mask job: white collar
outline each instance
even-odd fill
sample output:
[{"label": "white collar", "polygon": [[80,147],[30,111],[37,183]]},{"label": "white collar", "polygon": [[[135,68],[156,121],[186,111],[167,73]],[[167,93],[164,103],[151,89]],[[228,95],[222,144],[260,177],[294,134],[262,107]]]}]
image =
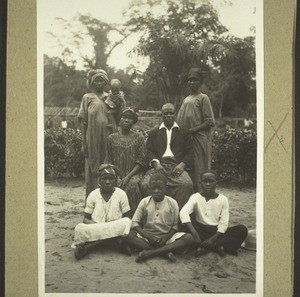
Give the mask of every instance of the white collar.
[{"label": "white collar", "polygon": [[[178,128],[179,130],[179,127],[177,123],[175,121],[174,123],[170,130],[172,130],[174,128]],[[164,128],[167,129],[167,128],[164,123],[163,121],[159,128],[160,129]]]}]

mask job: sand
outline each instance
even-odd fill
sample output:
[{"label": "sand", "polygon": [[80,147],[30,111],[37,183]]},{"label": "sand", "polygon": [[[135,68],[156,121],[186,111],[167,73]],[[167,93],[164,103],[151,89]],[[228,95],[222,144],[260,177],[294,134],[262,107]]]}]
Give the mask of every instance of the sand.
[{"label": "sand", "polygon": [[[254,293],[256,280],[256,252],[243,249],[239,249],[238,256],[227,255],[223,258],[213,252],[196,259],[193,252],[183,255],[177,255],[177,263],[171,263],[163,258],[154,258],[142,263],[135,263],[136,254],[129,256],[119,254],[118,251],[107,248],[102,248],[89,254],[84,258],[78,261],[74,259],[74,251],[71,247],[74,234],[74,227],[83,219],[84,191],[84,180],[63,180],[59,181],[46,181],[45,189],[45,292],[62,293]],[[256,229],[256,196],[254,188],[227,188],[221,187],[217,190],[229,198],[230,206],[230,226],[239,223],[246,225],[250,229]]]}]

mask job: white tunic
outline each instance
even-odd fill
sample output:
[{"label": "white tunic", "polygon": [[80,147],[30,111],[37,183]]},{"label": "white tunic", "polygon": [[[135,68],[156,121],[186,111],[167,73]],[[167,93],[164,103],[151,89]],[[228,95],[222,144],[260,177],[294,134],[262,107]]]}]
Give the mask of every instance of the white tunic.
[{"label": "white tunic", "polygon": [[204,225],[217,226],[218,232],[223,233],[227,230],[229,222],[229,205],[227,197],[221,194],[219,194],[217,198],[206,201],[206,199],[199,193],[194,193],[180,211],[180,219],[182,223],[186,223],[191,222],[190,214],[194,212],[196,221]]}]

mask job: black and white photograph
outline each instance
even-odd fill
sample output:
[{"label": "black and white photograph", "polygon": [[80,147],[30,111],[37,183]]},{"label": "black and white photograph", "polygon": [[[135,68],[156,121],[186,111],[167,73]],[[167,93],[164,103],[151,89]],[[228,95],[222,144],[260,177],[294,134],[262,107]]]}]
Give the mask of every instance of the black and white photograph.
[{"label": "black and white photograph", "polygon": [[253,0],[37,0],[38,58],[38,202],[39,296],[104,296],[108,294],[139,295],[160,294],[190,294],[194,296],[263,296],[263,117],[264,111],[263,82],[263,2]]}]

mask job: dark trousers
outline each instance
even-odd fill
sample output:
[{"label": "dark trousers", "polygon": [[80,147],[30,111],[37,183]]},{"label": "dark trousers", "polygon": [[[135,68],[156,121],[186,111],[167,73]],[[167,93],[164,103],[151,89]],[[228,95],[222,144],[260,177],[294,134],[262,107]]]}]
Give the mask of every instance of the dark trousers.
[{"label": "dark trousers", "polygon": [[[243,242],[246,238],[248,234],[248,229],[243,225],[235,225],[237,226],[229,227],[223,235],[219,238],[217,246],[223,246],[226,252],[230,254],[237,254],[237,251],[240,247]],[[217,231],[217,226],[215,226],[205,225],[195,221],[191,221],[195,229],[198,233],[200,237],[201,240],[204,241],[209,238],[213,236]]]}]

